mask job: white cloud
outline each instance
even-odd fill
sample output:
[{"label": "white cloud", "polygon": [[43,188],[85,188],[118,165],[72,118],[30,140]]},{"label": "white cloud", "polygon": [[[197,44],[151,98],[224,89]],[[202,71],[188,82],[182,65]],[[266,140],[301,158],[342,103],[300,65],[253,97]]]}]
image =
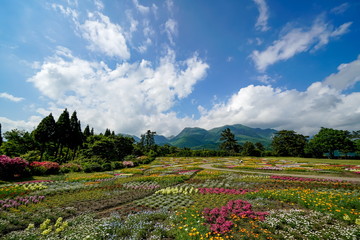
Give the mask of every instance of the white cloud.
[{"label": "white cloud", "polygon": [[251,85],[241,89],[226,102],[214,106],[211,110],[205,111],[202,109],[203,115],[198,121],[199,125],[208,128],[219,126],[226,124],[234,124],[239,123],[253,127],[283,129],[291,129],[303,134],[315,134],[322,126],[340,129],[355,130],[360,128],[360,108],[358,103],[360,102],[360,93],[353,93],[344,95],[320,82],[315,82],[306,91],[288,90],[283,90],[269,86],[257,86]]},{"label": "white cloud", "polygon": [[117,24],[112,23],[109,18],[101,13],[97,12],[98,13],[89,13],[89,19],[79,26],[83,37],[90,42],[89,49],[93,51],[98,51],[107,55],[111,57],[118,57],[122,59],[130,59],[130,52],[127,46],[125,37],[122,28]]},{"label": "white cloud", "polygon": [[150,7],[142,6],[144,5],[139,4],[138,0],[133,0],[133,2],[137,10],[143,14],[145,14],[149,13],[150,9]]},{"label": "white cloud", "polygon": [[335,7],[331,10],[332,13],[337,14],[341,14],[345,12],[349,7],[349,4],[348,3],[344,3],[340,5]]},{"label": "white cloud", "polygon": [[269,66],[279,61],[286,60],[301,52],[314,51],[320,48],[328,43],[331,38],[339,36],[347,32],[351,22],[346,23],[335,29],[332,25],[323,21],[321,17],[318,17],[314,22],[310,29],[299,28],[295,28],[288,31],[285,35],[281,36],[279,40],[274,41],[272,45],[265,50],[261,52],[257,50],[253,51],[250,57],[255,62],[256,66],[259,71],[264,71]]},{"label": "white cloud", "polygon": [[165,24],[165,31],[167,34],[169,41],[172,45],[175,45],[174,39],[174,36],[178,35],[177,34],[177,22],[173,19],[168,19]]},{"label": "white cloud", "polygon": [[256,79],[257,80],[262,83],[265,84],[269,84],[276,81],[275,80],[275,79],[270,76],[266,74],[262,74],[264,75],[257,76]]},{"label": "white cloud", "polygon": [[[176,113],[171,112],[172,106],[178,101],[190,95],[195,84],[204,77],[209,66],[195,55],[183,61],[176,61],[175,53],[170,50],[161,59],[158,66],[153,66],[150,62],[143,60],[139,62],[118,64],[113,70],[104,63],[90,62],[75,57],[65,49],[59,49],[55,55],[43,63],[40,70],[29,80],[44,95],[51,99],[52,106],[47,110],[57,112],[66,107],[71,111],[77,110],[79,117],[83,122],[91,124],[95,129],[102,130],[107,127],[118,132],[127,132],[135,134],[139,134],[149,129],[159,128],[168,133],[180,130],[180,125],[175,124]],[[160,127],[164,124],[169,125],[169,129]],[[183,119],[177,119],[178,122],[187,121]]]},{"label": "white cloud", "polygon": [[38,125],[42,118],[38,116],[33,116],[26,120],[19,120],[17,121],[9,119],[5,117],[0,117],[0,121],[2,129],[1,128],[3,134],[4,133],[7,131],[10,131],[14,129],[25,130],[30,132]]},{"label": "white cloud", "polygon": [[332,74],[326,78],[324,83],[329,85],[339,90],[344,90],[349,88],[356,84],[356,83],[360,81],[360,54],[357,59],[352,62],[344,64],[341,64],[338,68],[338,72]]},{"label": "white cloud", "polygon": [[166,0],[166,5],[167,9],[171,14],[173,12],[174,4],[175,3],[171,0]]},{"label": "white cloud", "polygon": [[0,93],[0,98],[2,98],[15,102],[19,102],[23,100],[24,100],[24,98],[18,97],[16,97],[8,93],[4,92],[2,93]]},{"label": "white cloud", "polygon": [[259,15],[257,21],[255,25],[256,28],[261,31],[265,31],[269,30],[269,28],[267,24],[268,18],[269,18],[268,7],[265,1],[266,0],[253,0],[257,6],[259,11]]},{"label": "white cloud", "polygon": [[104,5],[102,1],[98,0],[94,0],[94,3],[97,9],[100,11],[104,9]]},{"label": "white cloud", "polygon": [[72,17],[70,18],[75,22],[79,21],[78,20],[79,13],[75,10],[71,8],[62,6],[63,5],[57,4],[53,4],[51,5],[54,10],[58,10],[59,11],[63,14],[68,17]]}]

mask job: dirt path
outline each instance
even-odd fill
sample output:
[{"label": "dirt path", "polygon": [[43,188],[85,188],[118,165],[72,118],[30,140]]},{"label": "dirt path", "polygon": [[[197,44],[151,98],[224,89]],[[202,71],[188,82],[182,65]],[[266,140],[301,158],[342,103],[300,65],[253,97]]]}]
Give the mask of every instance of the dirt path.
[{"label": "dirt path", "polygon": [[218,168],[210,166],[213,164],[204,164],[199,166],[200,167],[205,169],[216,170],[234,172],[249,173],[253,174],[270,175],[285,176],[294,177],[313,178],[317,178],[328,179],[346,181],[356,182],[360,183],[360,178],[342,177],[327,176],[315,175],[307,175],[295,174],[275,173],[257,172],[245,171],[230,169]]}]

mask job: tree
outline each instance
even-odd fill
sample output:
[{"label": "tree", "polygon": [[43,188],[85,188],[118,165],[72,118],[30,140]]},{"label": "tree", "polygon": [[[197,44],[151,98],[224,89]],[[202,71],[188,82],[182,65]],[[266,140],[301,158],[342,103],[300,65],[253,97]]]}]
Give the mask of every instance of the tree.
[{"label": "tree", "polygon": [[70,119],[70,136],[68,144],[67,144],[69,148],[71,148],[73,151],[73,159],[75,158],[78,147],[80,147],[81,146],[83,142],[83,137],[84,139],[81,129],[81,124],[77,117],[76,111],[74,111]]},{"label": "tree", "polygon": [[36,148],[36,144],[33,139],[30,133],[26,131],[22,130],[14,129],[13,130],[5,132],[3,137],[7,140],[3,142],[3,143],[1,147],[1,152],[6,155],[10,157],[17,157],[26,153],[31,150],[35,149]]},{"label": "tree", "polygon": [[123,160],[125,156],[130,155],[133,151],[133,147],[134,139],[130,137],[116,136],[95,135],[89,137],[87,142],[81,152],[82,155],[89,159],[97,156],[101,158],[104,162],[119,161]]},{"label": "tree", "polygon": [[338,130],[330,128],[324,128],[322,127],[318,133],[309,141],[309,149],[318,149],[316,150],[322,153],[322,154],[327,153],[329,158],[334,158],[335,156],[335,151],[337,150],[346,152],[354,148],[353,142],[350,139],[351,136],[349,131],[343,130]]},{"label": "tree", "polygon": [[295,131],[289,130],[282,130],[277,132],[276,132],[274,137],[273,137],[271,146],[272,146],[275,155],[280,156],[290,156],[297,157],[304,156],[304,149],[307,142],[307,137],[303,135],[299,134],[298,135]]},{"label": "tree", "polygon": [[233,134],[229,128],[227,128],[221,132],[221,135],[220,140],[223,141],[220,145],[220,149],[223,150],[224,150],[230,153],[235,153],[239,152],[239,144],[238,144],[234,134]]},{"label": "tree", "polygon": [[111,133],[110,129],[107,128],[105,131],[104,136],[108,136],[107,137],[111,135]]},{"label": "tree", "polygon": [[1,130],[2,127],[0,122],[0,148],[3,142],[2,133],[2,128]]},{"label": "tree", "polygon": [[85,138],[89,137],[91,134],[89,125],[87,125],[84,130],[83,134]]},{"label": "tree", "polygon": [[244,143],[243,148],[241,154],[244,156],[259,156],[259,151],[256,151],[255,145],[251,142],[248,141]]},{"label": "tree", "polygon": [[258,153],[256,153],[257,155],[255,156],[263,156],[264,152],[265,152],[265,148],[262,143],[258,142],[255,143],[255,149],[256,147],[255,151]]},{"label": "tree", "polygon": [[56,158],[59,152],[61,158],[63,147],[67,145],[69,141],[71,129],[70,124],[70,120],[68,112],[66,108],[61,115],[59,117],[57,122],[56,123],[56,133],[58,141],[58,146],[56,154],[57,155],[55,156]]},{"label": "tree", "polygon": [[49,116],[45,117],[39,124],[33,133],[34,140],[38,142],[40,145],[40,150],[41,154],[40,157],[40,161],[42,160],[44,152],[46,151],[47,146],[50,142],[54,142],[56,138],[56,124],[54,119],[51,113],[50,112]]}]

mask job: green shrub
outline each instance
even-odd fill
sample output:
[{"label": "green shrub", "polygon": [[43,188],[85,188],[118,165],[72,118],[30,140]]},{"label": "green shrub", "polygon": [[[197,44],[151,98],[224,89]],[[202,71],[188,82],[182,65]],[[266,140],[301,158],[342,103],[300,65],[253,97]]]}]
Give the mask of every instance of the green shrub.
[{"label": "green shrub", "polygon": [[103,170],[100,164],[96,163],[88,163],[84,165],[83,168],[84,172],[88,173],[91,172],[99,172]]},{"label": "green shrub", "polygon": [[62,164],[60,167],[60,172],[62,173],[77,172],[81,172],[83,170],[81,166],[81,165],[74,163],[65,163],[67,164]]},{"label": "green shrub", "polygon": [[105,163],[101,166],[103,171],[108,171],[112,170],[112,167],[110,163]]},{"label": "green shrub", "polygon": [[116,161],[115,162],[111,162],[111,165],[112,169],[119,169],[123,168],[123,166],[122,162]]}]

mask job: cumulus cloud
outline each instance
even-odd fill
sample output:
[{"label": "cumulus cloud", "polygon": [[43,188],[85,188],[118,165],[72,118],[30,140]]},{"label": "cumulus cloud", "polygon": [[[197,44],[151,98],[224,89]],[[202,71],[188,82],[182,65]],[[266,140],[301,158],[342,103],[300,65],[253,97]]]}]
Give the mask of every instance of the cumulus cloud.
[{"label": "cumulus cloud", "polygon": [[256,66],[259,71],[265,71],[267,67],[279,61],[286,60],[302,52],[315,51],[328,43],[330,39],[345,34],[348,30],[352,22],[348,22],[343,24],[337,28],[335,28],[329,23],[323,21],[322,17],[320,17],[315,20],[313,24],[309,29],[303,28],[294,28],[287,32],[277,40],[273,42],[271,46],[268,47],[263,51],[254,50],[250,56],[254,62]]},{"label": "cumulus cloud", "polygon": [[118,57],[122,59],[130,59],[130,52],[127,46],[126,41],[123,30],[120,25],[112,23],[108,17],[99,12],[95,13],[89,13],[89,19],[79,26],[82,32],[82,36],[90,42],[89,49],[94,51],[98,51],[107,55],[111,57]]},{"label": "cumulus cloud", "polygon": [[198,124],[210,128],[223,125],[224,123],[229,124],[241,123],[253,127],[283,129],[291,129],[304,134],[315,134],[322,126],[340,129],[356,130],[360,128],[360,108],[358,104],[360,101],[360,93],[353,93],[345,95],[321,82],[314,82],[306,91],[288,90],[284,90],[267,86],[256,86],[252,85],[242,88],[227,101],[216,105],[209,111],[203,112],[203,116],[198,120]]},{"label": "cumulus cloud", "polygon": [[33,116],[26,120],[12,120],[8,118],[4,117],[0,117],[0,121],[2,129],[2,133],[5,133],[6,131],[10,131],[14,129],[16,129],[28,131],[30,132],[38,125],[42,118],[38,116]]},{"label": "cumulus cloud", "polygon": [[339,90],[344,90],[349,88],[356,84],[356,83],[360,81],[360,54],[357,59],[352,62],[339,65],[337,73],[334,73],[329,76],[325,79],[325,84],[327,84]]},{"label": "cumulus cloud", "polygon": [[[104,63],[91,62],[75,57],[67,49],[59,48],[54,56],[43,63],[40,69],[29,81],[46,96],[51,99],[53,106],[48,110],[55,112],[66,107],[73,110],[77,110],[80,119],[92,125],[96,129],[110,128],[119,132],[125,131],[137,134],[142,133],[153,125],[166,124],[158,119],[176,119],[176,114],[171,112],[171,108],[176,102],[190,95],[195,84],[204,77],[209,66],[195,55],[183,61],[177,61],[174,51],[170,50],[160,60],[156,67],[151,62],[144,60],[133,63],[124,62],[112,69]],[[167,132],[179,127],[168,122],[172,127]]]},{"label": "cumulus cloud", "polygon": [[266,0],[253,0],[254,2],[257,6],[259,11],[259,15],[257,21],[255,25],[256,29],[257,29],[261,31],[265,31],[269,30],[269,28],[267,24],[269,16],[268,9],[268,7],[265,1]]},{"label": "cumulus cloud", "polygon": [[0,93],[0,98],[2,98],[15,102],[19,102],[23,100],[24,100],[24,98],[18,97],[16,97],[8,93],[4,92],[2,93]]}]

